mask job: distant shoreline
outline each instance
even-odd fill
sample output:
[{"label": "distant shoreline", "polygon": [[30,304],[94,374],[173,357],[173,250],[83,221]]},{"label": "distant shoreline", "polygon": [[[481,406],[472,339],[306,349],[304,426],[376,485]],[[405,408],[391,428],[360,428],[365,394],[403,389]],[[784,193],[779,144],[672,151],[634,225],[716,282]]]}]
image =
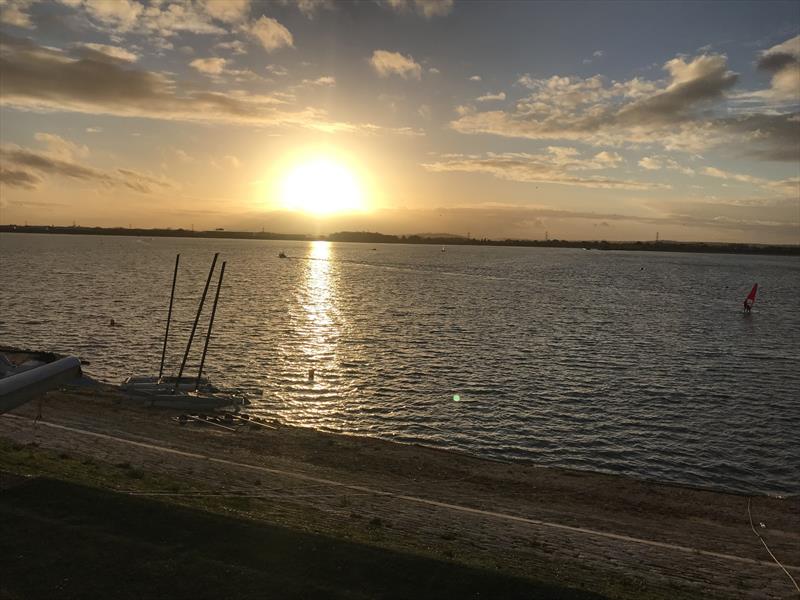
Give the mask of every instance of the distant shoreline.
[{"label": "distant shoreline", "polygon": [[442,245],[537,247],[574,248],[593,250],[649,251],[773,255],[800,256],[800,245],[780,245],[706,242],[651,241],[561,240],[557,239],[533,240],[506,239],[502,240],[468,238],[450,235],[439,237],[412,235],[392,235],[368,232],[339,232],[324,236],[314,236],[306,234],[285,234],[270,232],[227,231],[221,229],[209,231],[198,231],[182,229],[156,229],[50,226],[33,225],[29,226],[0,225],[0,233],[60,234],[65,235],[99,235],[145,237],[172,237],[177,238],[309,241],[321,240],[360,243],[391,243]]}]

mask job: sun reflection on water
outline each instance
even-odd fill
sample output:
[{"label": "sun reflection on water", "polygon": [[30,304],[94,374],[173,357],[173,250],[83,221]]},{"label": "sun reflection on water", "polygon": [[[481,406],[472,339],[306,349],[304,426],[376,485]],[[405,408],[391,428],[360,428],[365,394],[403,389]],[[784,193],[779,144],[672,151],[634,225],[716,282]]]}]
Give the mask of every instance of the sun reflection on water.
[{"label": "sun reflection on water", "polygon": [[301,387],[304,398],[302,412],[320,413],[325,403],[338,399],[338,392],[335,384],[338,371],[336,365],[341,330],[342,312],[338,309],[335,270],[333,259],[333,247],[329,242],[315,241],[309,245],[297,299],[298,309],[294,316],[294,330],[298,336],[295,347],[299,370],[303,381],[294,386],[294,397]]}]

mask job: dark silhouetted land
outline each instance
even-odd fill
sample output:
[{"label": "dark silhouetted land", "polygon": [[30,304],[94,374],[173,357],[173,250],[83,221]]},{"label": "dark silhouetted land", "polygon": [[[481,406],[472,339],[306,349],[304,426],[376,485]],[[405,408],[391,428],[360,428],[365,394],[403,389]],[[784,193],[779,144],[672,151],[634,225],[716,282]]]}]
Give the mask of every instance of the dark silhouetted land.
[{"label": "dark silhouetted land", "polygon": [[72,234],[91,235],[112,235],[123,236],[274,240],[301,241],[321,240],[362,243],[387,243],[448,245],[574,248],[593,250],[648,251],[784,255],[800,255],[800,245],[779,245],[707,242],[684,242],[667,240],[655,241],[627,241],[546,239],[542,240],[471,238],[448,234],[427,234],[393,235],[374,232],[359,232],[345,231],[322,236],[298,233],[288,234],[269,232],[228,231],[221,229],[202,231],[183,229],[104,228],[100,227],[24,225],[0,225],[0,233]]}]

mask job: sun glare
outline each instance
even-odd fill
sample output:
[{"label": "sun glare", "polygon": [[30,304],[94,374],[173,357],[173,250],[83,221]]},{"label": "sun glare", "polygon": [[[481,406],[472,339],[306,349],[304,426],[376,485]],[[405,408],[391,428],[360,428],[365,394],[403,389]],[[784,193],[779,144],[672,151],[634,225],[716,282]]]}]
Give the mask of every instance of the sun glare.
[{"label": "sun glare", "polygon": [[341,163],[324,157],[300,164],[291,169],[283,180],[281,192],[281,200],[284,207],[289,210],[306,212],[315,215],[329,215],[335,213],[358,211],[364,209],[364,200],[362,190],[354,173]]}]

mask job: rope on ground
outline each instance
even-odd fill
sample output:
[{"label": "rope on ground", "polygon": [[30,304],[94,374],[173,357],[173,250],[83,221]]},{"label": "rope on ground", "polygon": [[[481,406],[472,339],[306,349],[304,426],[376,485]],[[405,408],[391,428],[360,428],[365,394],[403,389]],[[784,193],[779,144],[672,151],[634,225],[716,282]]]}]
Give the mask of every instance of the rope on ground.
[{"label": "rope on ground", "polygon": [[753,532],[759,539],[772,559],[784,572],[791,581],[797,591],[800,592],[800,587],[795,579],[774,555],[761,535],[754,527],[751,512],[751,498],[748,498],[747,510],[750,526]]}]

